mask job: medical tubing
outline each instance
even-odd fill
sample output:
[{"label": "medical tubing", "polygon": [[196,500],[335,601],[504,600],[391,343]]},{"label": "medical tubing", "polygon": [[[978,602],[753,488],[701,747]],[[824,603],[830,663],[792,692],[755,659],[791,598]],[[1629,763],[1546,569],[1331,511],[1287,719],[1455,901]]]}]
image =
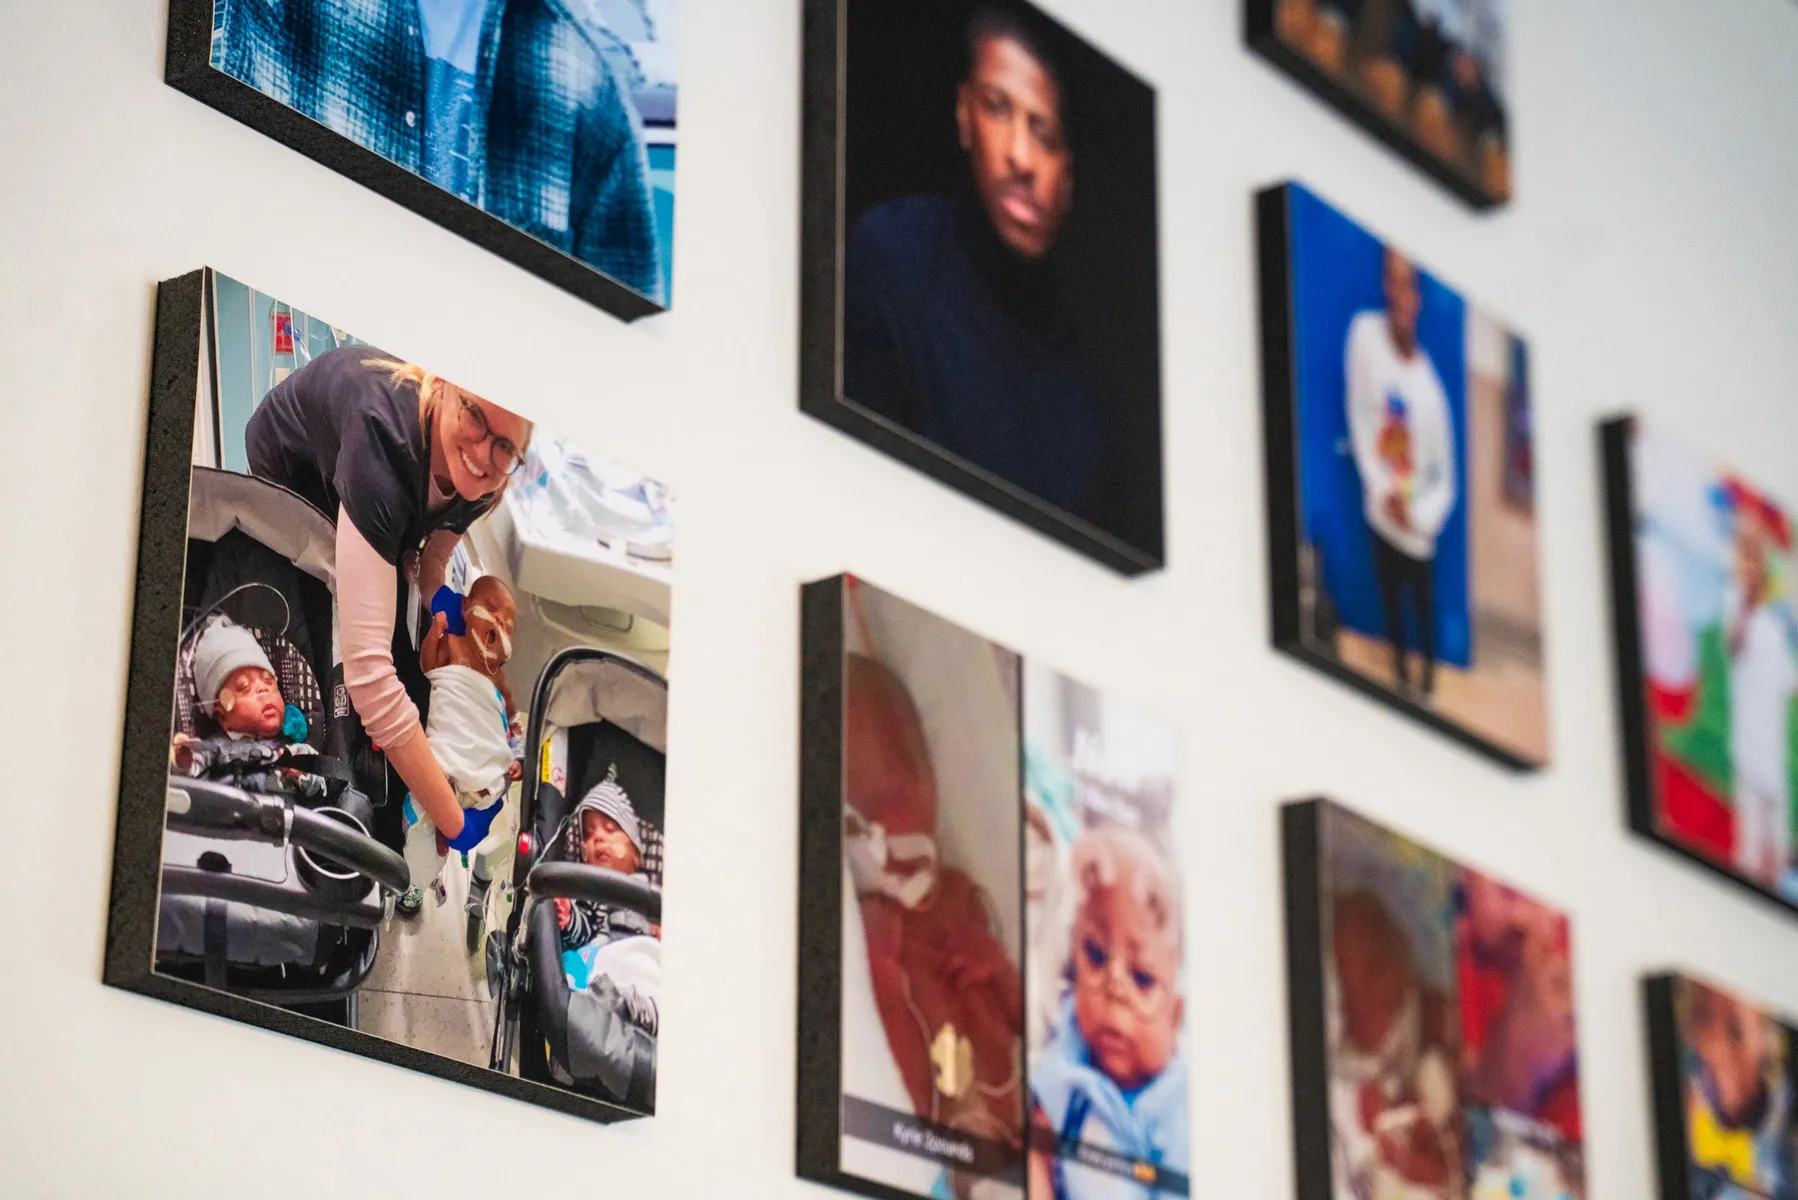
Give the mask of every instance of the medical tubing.
[{"label": "medical tubing", "polygon": [[661,920],[661,893],[647,882],[618,872],[581,863],[543,862],[533,868],[527,878],[527,887],[532,897],[539,900],[567,899],[579,900],[636,911],[654,924]]},{"label": "medical tubing", "polygon": [[264,588],[271,592],[281,601],[284,612],[282,627],[275,636],[284,638],[292,622],[292,609],[286,597],[278,588],[263,581],[253,580],[238,585],[225,593],[199,613],[185,628],[180,639],[180,645],[184,646],[188,640],[203,623],[220,610],[225,603],[240,593],[253,588]]}]

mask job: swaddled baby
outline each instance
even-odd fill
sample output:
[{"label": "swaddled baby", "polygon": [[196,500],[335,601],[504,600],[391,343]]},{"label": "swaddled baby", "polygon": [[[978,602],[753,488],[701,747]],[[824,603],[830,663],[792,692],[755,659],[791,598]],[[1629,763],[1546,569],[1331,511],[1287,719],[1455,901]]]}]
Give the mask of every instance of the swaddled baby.
[{"label": "swaddled baby", "polygon": [[221,732],[217,737],[174,736],[169,763],[175,773],[231,783],[248,791],[290,793],[319,797],[326,795],[325,779],[288,764],[293,756],[316,754],[304,741],[309,732],[304,714],[284,700],[273,666],[253,633],[221,614],[212,618],[196,639],[191,663],[194,698],[198,710],[211,718]]},{"label": "swaddled baby", "polygon": [[[420,665],[432,689],[424,731],[434,756],[468,815],[455,845],[465,849],[483,840],[504,803],[508,784],[522,773],[511,743],[516,716],[504,670],[516,625],[516,607],[509,589],[494,576],[481,576],[457,605],[447,588],[433,599],[433,623],[420,649]],[[410,795],[404,806],[407,821],[406,854],[414,885],[436,884],[450,847]]]}]

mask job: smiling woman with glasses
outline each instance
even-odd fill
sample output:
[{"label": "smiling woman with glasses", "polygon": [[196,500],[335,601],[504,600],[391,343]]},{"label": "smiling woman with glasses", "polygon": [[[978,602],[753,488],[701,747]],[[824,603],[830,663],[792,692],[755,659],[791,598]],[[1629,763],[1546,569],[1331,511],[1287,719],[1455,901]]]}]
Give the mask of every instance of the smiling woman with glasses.
[{"label": "smiling woman with glasses", "polygon": [[437,376],[368,347],[351,346],[322,354],[272,389],[258,406],[245,431],[251,473],[287,486],[332,517],[336,525],[335,587],[345,684],[362,723],[413,797],[442,834],[453,841],[463,829],[462,808],[426,741],[417,707],[409,696],[428,694],[410,632],[398,615],[410,611],[408,583],[429,598],[443,582],[450,556],[469,525],[496,505],[530,444],[530,422]]}]

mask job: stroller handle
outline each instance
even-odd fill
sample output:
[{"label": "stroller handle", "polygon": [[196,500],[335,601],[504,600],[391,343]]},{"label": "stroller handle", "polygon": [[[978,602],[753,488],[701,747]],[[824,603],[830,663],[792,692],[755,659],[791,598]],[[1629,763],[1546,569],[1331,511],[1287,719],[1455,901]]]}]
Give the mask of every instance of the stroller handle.
[{"label": "stroller handle", "polygon": [[403,893],[410,887],[409,869],[402,856],[372,838],[333,820],[303,808],[295,807],[292,811],[291,837],[294,844],[352,869],[392,892]]},{"label": "stroller handle", "polygon": [[375,840],[344,825],[277,797],[252,794],[232,786],[212,781],[170,777],[166,818],[168,826],[229,840],[250,840],[279,844],[286,841],[344,865],[395,893],[404,892],[410,886],[409,871],[401,856]]},{"label": "stroller handle", "polygon": [[542,862],[530,870],[526,885],[531,895],[540,900],[571,899],[630,909],[657,924],[661,919],[661,892],[645,881],[613,871],[580,863]]}]

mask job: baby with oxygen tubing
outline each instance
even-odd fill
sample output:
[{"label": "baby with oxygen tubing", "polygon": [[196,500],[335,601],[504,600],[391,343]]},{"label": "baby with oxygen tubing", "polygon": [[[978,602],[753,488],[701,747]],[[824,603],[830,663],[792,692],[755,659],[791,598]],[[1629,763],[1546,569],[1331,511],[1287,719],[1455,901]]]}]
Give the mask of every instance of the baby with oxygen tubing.
[{"label": "baby with oxygen tubing", "polygon": [[[450,848],[466,853],[485,839],[504,804],[508,785],[523,773],[512,744],[520,721],[504,671],[517,621],[515,601],[506,585],[493,575],[477,578],[463,597],[445,585],[432,599],[433,621],[420,649],[420,665],[432,689],[424,733],[434,756],[448,778],[465,813],[463,828],[454,839],[445,839],[410,794],[403,807],[407,824],[405,852],[415,889],[431,884],[443,899],[439,877]],[[409,893],[402,908],[414,912],[423,894]]]},{"label": "baby with oxygen tubing", "polygon": [[272,663],[252,632],[220,613],[207,621],[194,642],[191,674],[196,708],[212,720],[221,733],[214,738],[175,733],[170,750],[170,770],[189,777],[227,780],[247,791],[290,793],[320,798],[326,794],[326,780],[299,765],[300,757],[317,754],[304,740],[309,732],[305,715],[285,700]]},{"label": "baby with oxygen tubing", "polygon": [[[1058,1200],[1134,1199],[1168,1195],[1156,1186],[1162,1172],[1187,1174],[1187,1070],[1181,1050],[1183,931],[1179,882],[1171,865],[1146,836],[1128,828],[1107,825],[1085,832],[1070,847],[1070,875],[1076,898],[1070,941],[1069,988],[1057,1030],[1030,1066],[1033,1134],[1029,1167],[1031,1197]],[[1063,1155],[1063,1148],[1080,1142],[1135,1162],[1129,1177]]]}]

